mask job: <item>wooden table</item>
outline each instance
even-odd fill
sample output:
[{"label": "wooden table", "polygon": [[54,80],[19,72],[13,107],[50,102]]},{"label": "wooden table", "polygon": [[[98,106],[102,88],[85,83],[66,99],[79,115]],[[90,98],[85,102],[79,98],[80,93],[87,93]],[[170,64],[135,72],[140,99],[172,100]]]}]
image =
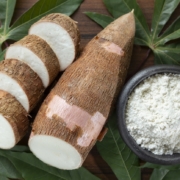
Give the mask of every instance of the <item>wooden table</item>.
[{"label": "wooden table", "polygon": [[[102,1],[103,0],[84,0],[83,4],[81,6],[78,10],[72,17],[72,18],[78,22],[79,30],[80,28],[81,38],[81,48],[83,48],[90,40],[93,37],[101,30],[101,27],[89,19],[83,12],[88,11],[93,11],[105,14],[109,14],[108,13]],[[103,180],[113,180],[117,179],[113,174],[112,170],[107,165],[100,156],[97,151],[95,147],[93,149],[87,158],[84,164],[84,168],[85,167],[98,177]],[[146,56],[148,50],[149,49],[138,46],[134,46],[134,50],[133,52],[131,64],[129,69],[128,78],[138,71],[138,70],[141,65],[143,60]],[[154,2],[154,0],[137,0],[146,18],[149,25],[151,21],[152,17]],[[17,3],[13,21],[34,4],[37,0],[17,0]],[[148,180],[150,176],[151,170],[145,169],[142,172],[142,180]],[[153,55],[151,54],[147,61],[141,68],[141,69],[145,67],[150,66],[153,64]],[[178,14],[178,10],[176,10],[176,11],[173,15],[172,20]],[[180,7],[177,8],[180,10]]]}]

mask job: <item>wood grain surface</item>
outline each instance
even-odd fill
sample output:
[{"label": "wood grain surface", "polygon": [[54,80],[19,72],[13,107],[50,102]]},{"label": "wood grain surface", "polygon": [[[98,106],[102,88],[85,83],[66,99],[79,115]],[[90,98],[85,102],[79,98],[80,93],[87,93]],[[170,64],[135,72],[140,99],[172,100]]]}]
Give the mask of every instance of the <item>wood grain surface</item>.
[{"label": "wood grain surface", "polygon": [[[83,12],[88,11],[92,11],[105,14],[109,14],[105,7],[102,1],[103,0],[84,0],[84,1],[80,7],[74,14],[72,18],[78,22],[79,30],[80,28],[81,38],[81,46],[82,50],[83,48],[90,40],[92,38],[102,29],[101,27],[89,19]],[[118,179],[114,176],[112,171],[99,155],[95,147],[94,147],[83,165],[85,167],[98,177],[103,180],[115,180]],[[134,48],[131,63],[129,70],[127,79],[137,72],[138,70],[143,68],[149,66],[153,65],[153,55],[151,54],[146,63],[142,66],[141,66],[143,61],[147,54],[148,48],[146,48],[138,46],[134,46]],[[154,2],[154,0],[137,0],[138,3],[141,8],[148,23],[150,25],[152,18]],[[17,3],[13,20],[14,21],[37,1],[38,0],[17,0]],[[142,180],[149,180],[150,175],[152,170],[148,169],[143,169],[142,172]],[[174,16],[170,19],[173,20],[178,13],[178,10],[180,10],[180,7],[178,7],[178,8],[173,15]]]}]

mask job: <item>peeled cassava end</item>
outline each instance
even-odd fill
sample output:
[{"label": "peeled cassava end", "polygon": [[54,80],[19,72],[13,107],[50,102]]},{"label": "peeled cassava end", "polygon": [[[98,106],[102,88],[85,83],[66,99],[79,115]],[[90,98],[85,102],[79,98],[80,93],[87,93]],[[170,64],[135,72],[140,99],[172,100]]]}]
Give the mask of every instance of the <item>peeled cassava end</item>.
[{"label": "peeled cassava end", "polygon": [[19,41],[15,43],[8,48],[6,52],[5,59],[17,59],[25,63],[35,72],[36,72],[41,79],[43,83],[44,87],[46,87],[52,82],[59,72],[60,70],[59,63],[57,58],[55,54],[48,44],[42,39],[37,36],[33,35],[28,35]]},{"label": "peeled cassava end", "polygon": [[29,146],[31,150],[34,154],[36,156],[45,163],[57,168],[66,170],[71,169],[75,169],[81,166],[82,162],[82,159],[80,154],[73,146],[66,142],[58,138],[52,136],[44,135],[32,135],[29,140]]},{"label": "peeled cassava end", "polygon": [[63,14],[58,13],[54,13],[46,16],[39,20],[38,22],[31,26],[30,31],[29,29],[29,34],[33,34],[38,36],[46,41],[50,46],[55,53],[59,61],[60,67],[61,70],[65,70],[73,61],[75,58],[78,51],[79,43],[80,40],[79,31],[75,22],[69,17]]},{"label": "peeled cassava end", "polygon": [[[81,108],[77,106],[73,106],[57,95],[54,94],[54,91],[51,91],[47,98],[44,102],[39,111],[34,122],[32,130],[32,135],[29,140],[29,146],[32,152],[41,160],[46,163],[56,167],[60,169],[76,169],[81,166],[88,153],[93,146],[96,141],[103,126],[105,122],[104,116],[100,113],[96,113],[92,115]],[[53,161],[51,158],[48,157],[53,157]],[[54,150],[57,149],[58,151]]]},{"label": "peeled cassava end", "polygon": [[16,143],[15,136],[13,129],[11,125],[5,117],[0,114],[0,148],[5,149],[9,149],[13,147]]},{"label": "peeled cassava end", "polygon": [[37,74],[26,64],[25,63],[15,59],[6,59],[0,63],[0,80],[1,84],[0,89],[5,91],[9,93],[15,97],[25,109],[28,112],[33,109],[36,105],[41,96],[44,91],[44,88],[41,80]]},{"label": "peeled cassava end", "polygon": [[25,110],[17,100],[10,94],[4,91],[0,90],[0,148],[5,149],[9,149],[15,146],[22,138],[27,132],[28,127],[29,123],[27,116],[27,114]]}]

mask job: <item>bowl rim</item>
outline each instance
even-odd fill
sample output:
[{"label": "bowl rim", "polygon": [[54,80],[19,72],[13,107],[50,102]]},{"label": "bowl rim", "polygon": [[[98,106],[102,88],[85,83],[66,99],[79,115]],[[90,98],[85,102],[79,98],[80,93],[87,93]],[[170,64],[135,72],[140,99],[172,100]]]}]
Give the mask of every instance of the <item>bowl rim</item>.
[{"label": "bowl rim", "polygon": [[150,76],[157,74],[171,73],[174,74],[180,74],[180,66],[172,65],[154,65],[139,71],[139,72],[132,76],[124,86],[121,92],[120,93],[117,104],[117,108],[118,126],[121,136],[129,148],[141,159],[147,162],[164,165],[172,165],[180,163],[180,153],[175,153],[172,155],[157,155],[147,150],[140,147],[136,142],[127,129],[126,125],[125,116],[126,105],[129,96],[136,86],[142,82],[144,80]]}]

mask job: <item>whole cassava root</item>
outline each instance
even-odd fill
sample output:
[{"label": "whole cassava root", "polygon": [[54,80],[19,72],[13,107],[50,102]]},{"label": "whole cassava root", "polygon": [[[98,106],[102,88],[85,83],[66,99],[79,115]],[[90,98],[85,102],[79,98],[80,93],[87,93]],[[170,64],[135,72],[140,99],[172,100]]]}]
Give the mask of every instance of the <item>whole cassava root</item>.
[{"label": "whole cassava root", "polygon": [[10,94],[4,91],[0,90],[0,148],[5,149],[9,149],[13,147],[26,133],[28,128],[29,122],[27,117],[27,113],[20,103]]},{"label": "whole cassava root", "polygon": [[60,70],[59,63],[57,58],[55,54],[47,43],[42,39],[37,36],[33,35],[29,35],[24,37],[24,38],[17,42],[12,45],[7,49],[5,57],[7,59],[16,59],[24,62],[35,72],[36,72],[41,79],[45,88],[46,87],[55,79]]},{"label": "whole cassava root", "polygon": [[96,142],[109,114],[113,100],[122,86],[125,79],[131,56],[135,31],[135,24],[133,12],[131,12],[115,20],[88,43],[78,60],[71,65],[64,73],[56,85],[45,100],[40,109],[35,119],[32,130],[31,136],[29,140],[29,146],[32,152],[40,159],[44,162],[52,166],[62,169],[75,169],[81,166],[86,157]]},{"label": "whole cassava root", "polygon": [[33,34],[37,36],[38,36],[46,41],[55,53],[59,61],[61,71],[65,70],[71,63],[72,63],[76,56],[79,48],[80,39],[78,27],[77,28],[76,22],[66,15],[58,13],[54,13],[46,16],[39,20],[39,21],[32,25],[29,31],[29,34]]},{"label": "whole cassava root", "polygon": [[41,80],[39,77],[28,65],[21,61],[14,59],[7,59],[1,62],[0,63],[0,82],[1,84],[0,89],[5,91],[9,93],[15,97],[25,109],[29,113],[36,105],[41,96],[44,91],[44,88]]}]

